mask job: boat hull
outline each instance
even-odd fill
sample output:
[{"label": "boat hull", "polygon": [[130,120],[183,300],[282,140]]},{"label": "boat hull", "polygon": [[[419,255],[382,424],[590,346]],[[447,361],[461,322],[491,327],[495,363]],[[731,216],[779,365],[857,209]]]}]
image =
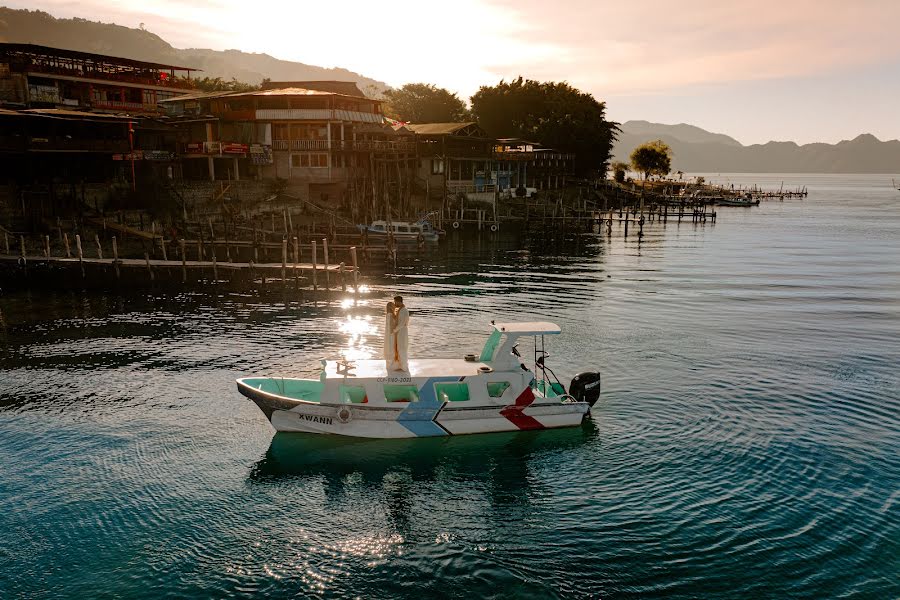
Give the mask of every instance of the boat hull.
[{"label": "boat hull", "polygon": [[377,439],[431,437],[511,431],[545,429],[578,426],[589,412],[589,406],[583,402],[562,403],[554,400],[537,401],[525,407],[515,405],[459,407],[446,402],[436,407],[419,407],[412,403],[398,403],[398,407],[370,406],[363,404],[338,404],[298,402],[292,406],[282,398],[239,384],[240,392],[255,402],[269,419],[273,427],[280,432],[298,432]]},{"label": "boat hull", "polygon": [[[393,236],[395,241],[399,243],[414,243],[418,242],[420,238],[420,234],[416,233],[394,233]],[[432,232],[423,232],[421,236],[422,241],[429,243],[437,243],[440,239],[439,234]],[[387,233],[382,231],[376,231],[371,229],[367,229],[367,234],[369,238],[380,239],[387,239]]]}]

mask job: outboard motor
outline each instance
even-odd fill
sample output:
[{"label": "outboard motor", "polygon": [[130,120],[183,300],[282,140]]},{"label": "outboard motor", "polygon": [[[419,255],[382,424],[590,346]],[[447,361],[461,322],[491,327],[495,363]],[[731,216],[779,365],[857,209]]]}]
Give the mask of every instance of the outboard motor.
[{"label": "outboard motor", "polygon": [[585,372],[576,375],[572,380],[569,387],[569,394],[580,402],[586,402],[592,407],[599,398],[600,394],[601,374],[594,372]]}]

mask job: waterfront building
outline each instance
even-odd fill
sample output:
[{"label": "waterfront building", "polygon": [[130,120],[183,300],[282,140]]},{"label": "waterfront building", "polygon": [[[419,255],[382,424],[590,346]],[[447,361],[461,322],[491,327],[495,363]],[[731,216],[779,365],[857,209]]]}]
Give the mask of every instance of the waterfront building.
[{"label": "waterfront building", "polygon": [[8,108],[59,108],[145,115],[159,114],[159,102],[190,91],[192,87],[190,76],[197,69],[30,44],[0,43],[0,106]]},{"label": "waterfront building", "polygon": [[532,195],[538,190],[549,190],[561,188],[573,171],[574,155],[543,147],[537,143],[514,138],[493,139],[475,122],[446,123],[409,124],[405,127],[416,134],[419,163],[418,173],[419,179],[426,182],[432,195],[446,195],[452,198],[493,202],[495,198],[508,198],[513,196]]},{"label": "waterfront building", "polygon": [[[390,178],[398,168],[402,171],[412,168],[415,158],[415,143],[409,130],[392,128],[384,119],[380,101],[366,97],[352,82],[286,82],[265,85],[264,89],[244,92],[193,93],[163,101],[168,116],[183,122],[194,121],[181,148],[182,167],[185,178],[199,180],[282,179],[301,196],[317,199],[344,198],[355,187],[362,189],[361,178],[378,178],[377,172],[383,171],[383,178]],[[392,169],[384,167],[384,161],[391,161]]]}]

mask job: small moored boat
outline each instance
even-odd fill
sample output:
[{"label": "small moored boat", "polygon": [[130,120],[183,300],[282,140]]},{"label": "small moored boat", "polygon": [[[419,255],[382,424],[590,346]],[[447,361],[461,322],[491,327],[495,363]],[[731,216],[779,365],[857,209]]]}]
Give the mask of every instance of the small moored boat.
[{"label": "small moored boat", "polygon": [[746,207],[757,206],[761,203],[759,199],[754,199],[750,193],[747,193],[744,197],[721,198],[716,201],[716,205],[719,206]]},{"label": "small moored boat", "polygon": [[[600,397],[600,375],[592,371],[574,376],[567,391],[546,363],[545,336],[559,334],[561,329],[553,323],[530,322],[526,323],[497,323],[480,354],[456,358],[409,360],[409,372],[387,371],[384,360],[362,360],[351,362],[324,361],[318,379],[252,377],[237,379],[238,391],[258,405],[276,430],[374,438],[410,438],[578,426]],[[532,367],[526,366],[518,350],[520,338],[534,337],[534,359]]]},{"label": "small moored boat", "polygon": [[416,242],[420,240],[426,242],[435,242],[439,241],[439,237],[442,232],[433,228],[431,224],[427,221],[408,222],[398,221],[386,222],[388,221],[374,221],[369,225],[357,225],[358,229],[362,232],[366,232],[369,236],[382,237],[386,237],[389,233],[393,234],[394,239],[399,242]]}]

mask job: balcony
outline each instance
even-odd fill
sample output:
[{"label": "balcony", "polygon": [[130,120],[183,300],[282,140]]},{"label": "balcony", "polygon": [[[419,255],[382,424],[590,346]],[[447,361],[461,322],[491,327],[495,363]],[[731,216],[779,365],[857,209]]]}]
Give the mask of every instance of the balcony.
[{"label": "balcony", "polygon": [[273,140],[273,150],[307,151],[312,150],[329,150],[329,144],[328,140]]},{"label": "balcony", "polygon": [[32,137],[27,140],[29,151],[62,152],[84,152],[117,153],[128,152],[130,143],[124,139],[84,139],[61,137]]},{"label": "balcony", "polygon": [[414,153],[416,148],[415,142],[378,140],[330,140],[303,140],[274,140],[272,145],[274,150],[287,151],[344,151]]},{"label": "balcony", "polygon": [[256,120],[266,121],[291,120],[336,121],[341,121],[371,123],[383,123],[383,118],[381,114],[369,113],[355,111],[326,109],[257,109],[256,114]]},{"label": "balcony", "polygon": [[105,110],[114,110],[128,112],[158,112],[158,107],[154,104],[145,104],[141,103],[103,100],[94,100],[92,103],[93,108]]}]

